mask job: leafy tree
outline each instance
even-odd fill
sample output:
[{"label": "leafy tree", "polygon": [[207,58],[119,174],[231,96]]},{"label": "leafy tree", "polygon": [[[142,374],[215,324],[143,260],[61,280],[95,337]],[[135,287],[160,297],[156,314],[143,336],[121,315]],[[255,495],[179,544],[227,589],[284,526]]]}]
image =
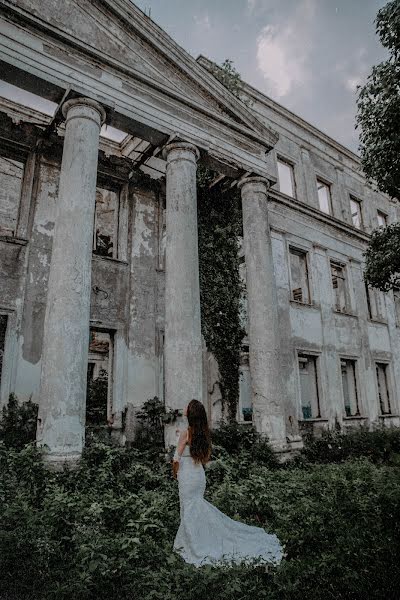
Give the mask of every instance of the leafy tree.
[{"label": "leafy tree", "polygon": [[[376,30],[382,44],[388,50],[388,58],[378,65],[373,67],[365,85],[359,89],[358,104],[357,125],[360,129],[360,141],[361,161],[368,181],[375,183],[379,190],[394,198],[400,198],[400,0],[393,0],[378,12],[376,20]],[[398,285],[400,269],[399,249],[400,245],[400,225],[396,224],[375,230],[366,254],[366,266],[365,279],[371,286],[387,291]]]},{"label": "leafy tree", "polygon": [[365,86],[359,89],[358,104],[357,126],[361,129],[360,140],[361,159],[366,176],[371,181],[375,181],[379,189],[393,198],[398,198],[400,194],[400,0],[393,0],[378,12],[376,20],[376,29],[382,44],[388,51],[388,58],[378,65],[374,66]]}]

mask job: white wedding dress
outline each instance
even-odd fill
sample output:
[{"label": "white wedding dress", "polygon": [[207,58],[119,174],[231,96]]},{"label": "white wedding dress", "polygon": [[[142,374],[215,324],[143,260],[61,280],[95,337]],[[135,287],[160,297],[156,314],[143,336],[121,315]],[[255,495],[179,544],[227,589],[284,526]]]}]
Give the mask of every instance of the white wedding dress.
[{"label": "white wedding dress", "polygon": [[198,566],[209,564],[220,564],[224,562],[238,563],[247,562],[252,559],[257,559],[257,563],[266,563],[279,564],[283,556],[283,549],[276,535],[267,533],[261,528],[245,524],[234,520],[225,515],[209,502],[204,499],[206,481],[204,469],[201,464],[196,464],[190,455],[189,446],[186,445],[181,456],[175,454],[174,460],[179,460],[178,478],[180,505],[180,525],[174,543],[174,550],[178,552],[186,562]]}]

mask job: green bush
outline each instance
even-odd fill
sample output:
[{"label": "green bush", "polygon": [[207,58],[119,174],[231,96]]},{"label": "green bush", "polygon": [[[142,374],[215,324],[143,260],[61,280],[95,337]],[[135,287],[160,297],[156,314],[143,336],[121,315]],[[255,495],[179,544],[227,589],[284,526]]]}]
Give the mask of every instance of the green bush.
[{"label": "green bush", "polygon": [[337,600],[397,600],[400,581],[400,469],[394,464],[376,464],[366,458],[350,459],[340,464],[312,464],[304,460],[300,466],[273,468],[255,460],[253,451],[259,442],[257,438],[254,444],[233,454],[220,446],[219,456],[207,466],[207,498],[228,515],[277,533],[286,547],[287,557],[279,568],[267,573],[263,569],[237,566],[230,568],[195,568],[185,564],[171,549],[179,522],[179,506],[176,483],[171,476],[169,463],[138,447],[126,449],[94,444],[87,448],[78,470],[55,473],[44,470],[39,451],[31,445],[19,451],[0,445],[0,588],[4,598],[47,600],[104,600],[116,597],[132,600],[170,600],[215,598],[221,600],[320,600],[330,598]]},{"label": "green bush", "polygon": [[347,433],[339,431],[325,431],[320,438],[310,437],[306,438],[302,455],[307,461],[324,463],[341,462],[350,458],[366,457],[375,463],[386,463],[391,462],[400,464],[400,428],[390,428],[382,427],[373,431],[369,431],[365,428],[357,429]]},{"label": "green bush", "polygon": [[[240,566],[198,569],[186,564],[171,549],[179,523],[179,503],[176,483],[160,449],[124,448],[93,442],[86,448],[78,470],[52,473],[44,468],[40,452],[34,445],[0,444],[0,587],[2,600],[104,600],[117,597],[129,600],[203,600],[208,597],[223,600],[381,600],[398,600],[400,585],[400,469],[397,461],[399,430],[359,431],[344,437],[339,433],[327,433],[321,439],[308,441],[303,456],[288,465],[278,465],[269,446],[251,427],[229,425],[213,433],[214,448],[213,459],[206,469],[208,485],[205,497],[230,516],[277,533],[288,555],[280,567],[270,570]],[[12,422],[21,423],[15,405],[6,414],[8,431]]]},{"label": "green bush", "polygon": [[19,405],[17,397],[13,394],[11,394],[7,405],[3,407],[0,422],[0,439],[7,447],[11,448],[22,449],[26,444],[34,442],[36,438],[36,434],[38,406],[30,400]]}]

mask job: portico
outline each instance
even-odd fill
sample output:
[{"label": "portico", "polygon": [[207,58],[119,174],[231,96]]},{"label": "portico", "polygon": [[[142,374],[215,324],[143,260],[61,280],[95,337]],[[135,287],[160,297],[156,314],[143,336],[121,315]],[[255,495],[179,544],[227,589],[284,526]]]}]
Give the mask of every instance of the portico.
[{"label": "portico", "polygon": [[[260,431],[267,434],[278,450],[286,447],[285,421],[279,373],[279,341],[268,213],[268,187],[277,180],[265,158],[278,139],[274,132],[256,119],[249,109],[236,98],[128,0],[98,0],[93,5],[94,17],[82,12],[78,0],[66,6],[62,0],[52,0],[43,17],[38,0],[6,1],[0,7],[0,62],[6,79],[59,104],[57,125],[65,118],[62,161],[48,285],[41,365],[38,443],[47,448],[46,459],[51,464],[75,463],[83,450],[85,426],[85,401],[91,289],[91,257],[100,127],[104,122],[144,142],[146,156],[165,159],[166,211],[165,331],[164,355],[165,405],[180,410],[192,398],[202,398],[202,349],[197,236],[196,173],[198,161],[240,183],[243,202],[244,247],[247,268],[250,329],[250,366],[255,423]],[[101,31],[110,26],[117,28],[113,40],[104,38]],[[175,426],[166,430],[166,444],[175,444]],[[124,406],[130,399],[122,398],[118,402]]]}]

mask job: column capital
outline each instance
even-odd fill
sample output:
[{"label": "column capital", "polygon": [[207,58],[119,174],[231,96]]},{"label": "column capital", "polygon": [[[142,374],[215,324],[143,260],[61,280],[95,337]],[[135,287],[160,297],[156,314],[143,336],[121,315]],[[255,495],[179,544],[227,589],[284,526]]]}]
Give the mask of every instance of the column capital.
[{"label": "column capital", "polygon": [[[189,142],[181,141],[176,141],[168,144],[164,147],[162,154],[164,159],[170,162],[175,159],[184,158],[188,158],[192,154],[196,163],[200,157],[200,153],[197,147],[193,144]],[[171,153],[173,152],[179,152],[181,155],[175,156],[172,160]]]},{"label": "column capital", "polygon": [[104,108],[96,101],[92,99],[84,97],[81,97],[68,100],[63,104],[62,109],[63,116],[67,119],[69,118],[68,116],[71,109],[75,108],[76,109],[81,108],[83,113],[73,115],[83,118],[90,118],[90,114],[88,114],[87,108],[96,110],[99,114],[100,127],[106,120],[106,113]]},{"label": "column capital", "polygon": [[261,176],[250,176],[238,182],[238,188],[243,191],[249,186],[253,187],[253,191],[259,191],[267,193],[270,186],[269,180]]}]

